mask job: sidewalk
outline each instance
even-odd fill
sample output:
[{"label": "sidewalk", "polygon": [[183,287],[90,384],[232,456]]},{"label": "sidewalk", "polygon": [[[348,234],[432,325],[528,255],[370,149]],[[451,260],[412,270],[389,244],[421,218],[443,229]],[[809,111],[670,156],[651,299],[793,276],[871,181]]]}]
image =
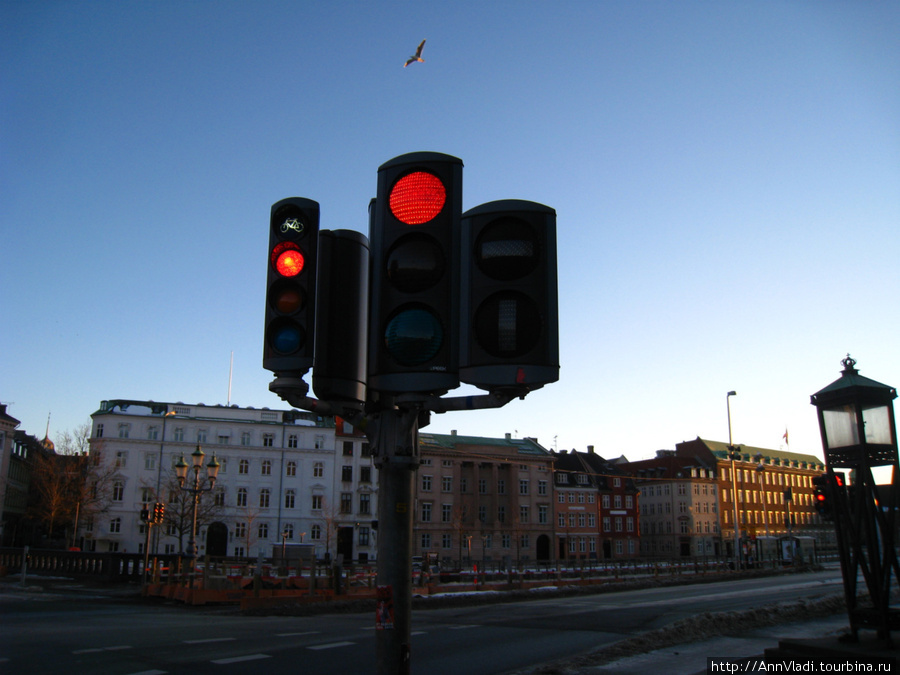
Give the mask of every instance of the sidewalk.
[{"label": "sidewalk", "polygon": [[698,642],[679,645],[621,659],[597,666],[586,666],[575,669],[556,671],[562,675],[598,675],[602,673],[615,673],[619,675],[645,675],[649,673],[664,673],[668,675],[697,675],[706,673],[707,657],[725,657],[734,658],[762,656],[766,649],[776,648],[780,640],[795,638],[799,639],[833,637],[848,632],[849,626],[846,614],[839,614],[817,620],[749,630],[744,637],[719,637]]}]

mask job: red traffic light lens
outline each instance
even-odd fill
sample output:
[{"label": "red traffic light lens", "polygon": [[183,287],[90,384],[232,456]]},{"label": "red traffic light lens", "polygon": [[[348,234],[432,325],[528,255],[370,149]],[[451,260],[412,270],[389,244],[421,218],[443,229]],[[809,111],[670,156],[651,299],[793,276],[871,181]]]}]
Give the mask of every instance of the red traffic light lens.
[{"label": "red traffic light lens", "polygon": [[303,270],[305,263],[304,255],[297,245],[291,242],[282,242],[274,247],[271,258],[274,268],[281,276],[290,277],[296,276]]},{"label": "red traffic light lens", "polygon": [[446,190],[444,184],[438,177],[431,173],[423,171],[414,171],[398,179],[390,191],[389,202],[390,212],[401,222],[408,225],[419,225],[430,221],[440,213],[446,201]]}]

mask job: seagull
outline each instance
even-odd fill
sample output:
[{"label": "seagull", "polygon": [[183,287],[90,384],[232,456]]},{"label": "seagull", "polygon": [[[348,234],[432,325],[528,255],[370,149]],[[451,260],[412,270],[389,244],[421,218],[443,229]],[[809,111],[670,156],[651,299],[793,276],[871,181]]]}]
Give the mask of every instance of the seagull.
[{"label": "seagull", "polygon": [[418,46],[414,55],[410,56],[404,65],[405,67],[415,62],[424,62],[424,59],[420,57],[426,40],[424,38]]}]

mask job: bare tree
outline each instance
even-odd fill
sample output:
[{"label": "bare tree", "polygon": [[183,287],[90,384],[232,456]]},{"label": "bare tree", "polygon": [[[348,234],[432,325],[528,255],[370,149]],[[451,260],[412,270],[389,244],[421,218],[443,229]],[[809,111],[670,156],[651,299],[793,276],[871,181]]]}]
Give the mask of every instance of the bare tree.
[{"label": "bare tree", "polygon": [[[163,522],[164,532],[178,539],[178,550],[183,553],[185,549],[185,537],[189,540],[193,523],[193,504],[194,496],[191,492],[182,489],[177,476],[174,471],[167,471],[164,476],[160,495],[156,498],[166,504],[165,516]],[[197,514],[197,532],[205,525],[218,519],[223,509],[215,500],[215,490],[205,491],[198,495]],[[201,483],[201,488],[209,487],[205,477]],[[199,540],[197,544],[199,550]]]}]

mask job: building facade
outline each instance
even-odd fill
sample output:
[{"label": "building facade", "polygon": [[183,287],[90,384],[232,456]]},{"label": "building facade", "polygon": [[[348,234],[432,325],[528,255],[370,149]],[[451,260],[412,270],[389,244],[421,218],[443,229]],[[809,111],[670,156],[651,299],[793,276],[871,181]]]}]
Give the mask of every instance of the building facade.
[{"label": "building facade", "polygon": [[622,468],[635,477],[641,499],[641,552],[643,556],[663,558],[717,556],[722,553],[719,517],[719,486],[715,467],[695,457],[680,457],[670,450],[660,450],[654,459],[626,463]]},{"label": "building facade", "polygon": [[740,539],[746,541],[766,536],[777,537],[788,534],[812,536],[823,546],[833,545],[833,526],[822,521],[815,508],[813,478],[825,472],[824,461],[812,455],[741,445],[736,446],[738,458],[733,461],[734,471],[727,443],[698,439],[676,444],[675,455],[715,468],[719,483],[719,500],[718,507],[724,555],[733,555],[735,535],[736,512]]},{"label": "building facade", "polygon": [[414,556],[432,555],[444,560],[491,563],[526,564],[531,561],[548,562],[552,560],[553,455],[532,439],[512,439],[508,433],[504,439],[419,433],[421,465],[415,475]]},{"label": "building facade", "polygon": [[111,488],[105,507],[82,522],[79,540],[86,550],[143,552],[147,543],[147,532],[140,518],[141,510],[158,502],[167,504],[165,523],[152,529],[150,543],[152,552],[171,553],[184,551],[189,537],[190,495],[179,488],[173,466],[200,447],[209,461],[214,456],[220,465],[215,488],[200,498],[197,544],[199,555],[254,557],[271,555],[275,544],[301,542],[313,544],[320,557],[336,547],[331,513],[335,466],[335,431],[333,419],[294,410],[277,410],[109,399],[92,415],[91,462],[109,472]]},{"label": "building facade", "polygon": [[635,557],[640,554],[640,510],[638,502],[638,490],[632,478],[618,467],[594,452],[593,446],[588,446],[587,453],[562,451],[555,453],[554,485],[555,497],[555,533],[557,558],[561,561],[617,559]]}]

